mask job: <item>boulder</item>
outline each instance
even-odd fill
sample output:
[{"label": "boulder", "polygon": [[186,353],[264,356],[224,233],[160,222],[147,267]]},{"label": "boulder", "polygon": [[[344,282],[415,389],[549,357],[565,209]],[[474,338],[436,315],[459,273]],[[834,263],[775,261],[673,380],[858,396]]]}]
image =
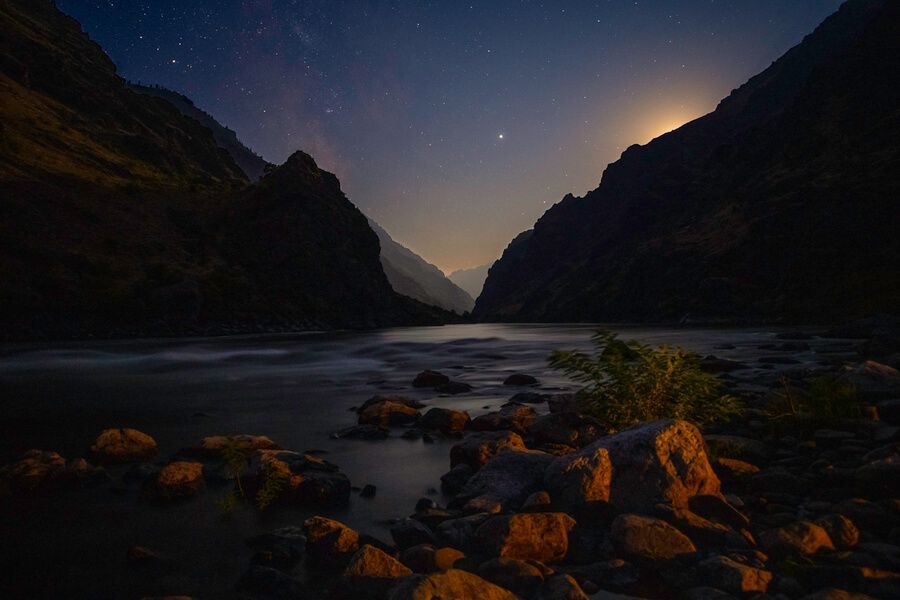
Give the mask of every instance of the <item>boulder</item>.
[{"label": "boulder", "polygon": [[442,541],[448,545],[457,548],[464,549],[468,549],[471,545],[474,534],[478,527],[484,523],[490,516],[488,513],[480,513],[444,521],[437,526],[437,534]]},{"label": "boulder", "polygon": [[198,462],[177,461],[167,465],[160,470],[155,479],[149,480],[147,491],[153,498],[161,500],[175,500],[187,498],[197,494],[204,488],[205,484],[203,476],[203,464]]},{"label": "boulder", "polygon": [[199,452],[208,456],[217,458],[221,458],[226,448],[232,448],[248,456],[258,450],[276,450],[281,448],[267,436],[259,436],[253,435],[241,434],[230,436],[212,436],[203,438],[198,448]]},{"label": "boulder", "polygon": [[455,395],[469,392],[474,388],[471,385],[463,382],[455,381],[451,381],[440,385],[435,388],[436,391],[443,394]]},{"label": "boulder", "polygon": [[797,521],[788,525],[774,529],[762,532],[759,537],[760,544],[765,551],[776,556],[805,555],[812,555],[823,549],[830,550],[835,550],[834,544],[826,530],[817,524],[806,521]]},{"label": "boulder", "polygon": [[442,488],[447,494],[453,495],[459,492],[470,478],[474,475],[475,471],[472,467],[467,464],[463,463],[455,466],[448,472],[441,476]]},{"label": "boulder", "polygon": [[410,577],[404,580],[391,590],[388,595],[388,600],[449,600],[453,599],[504,600],[519,600],[514,593],[495,585],[469,572],[457,569],[451,569],[443,572],[426,575],[418,575]]},{"label": "boulder", "polygon": [[563,513],[524,513],[490,517],[475,531],[474,542],[481,550],[493,556],[540,561],[546,563],[560,562],[567,555],[568,547],[569,533],[575,525],[575,520]]},{"label": "boulder", "polygon": [[742,481],[760,472],[759,467],[745,461],[729,458],[719,457],[713,460],[713,467],[715,472],[723,481],[734,482]]},{"label": "boulder", "polygon": [[[555,458],[551,455],[537,451],[505,449],[493,457],[467,481],[451,503],[451,507],[465,508],[477,512],[494,512],[518,509],[530,494],[540,489],[543,484],[545,471]],[[492,509],[496,504],[497,510]]]},{"label": "boulder", "polygon": [[15,493],[30,493],[55,487],[62,481],[66,466],[66,460],[56,452],[43,451],[34,449],[25,453],[18,461],[5,466],[0,471],[0,488]]},{"label": "boulder", "polygon": [[376,395],[366,400],[361,406],[356,409],[357,414],[361,413],[372,406],[380,403],[387,402],[402,404],[414,409],[422,409],[425,405],[419,401],[405,396],[397,395]]},{"label": "boulder", "polygon": [[554,444],[570,446],[577,448],[582,447],[593,442],[606,433],[600,425],[594,420],[576,413],[558,413],[540,416],[529,426],[528,432],[538,444]]},{"label": "boulder", "polygon": [[361,547],[350,559],[337,585],[337,596],[351,598],[381,598],[396,583],[398,579],[413,574],[410,569],[383,551],[367,544]]},{"label": "boulder", "polygon": [[359,548],[359,533],[338,521],[319,516],[314,516],[304,521],[303,528],[306,538],[306,554],[313,562],[323,566],[329,566],[336,567],[345,565]]},{"label": "boulder", "polygon": [[152,437],[135,429],[125,428],[121,429],[109,429],[102,431],[91,447],[92,452],[98,461],[109,463],[118,463],[141,462],[153,458],[158,452],[157,443]]},{"label": "boulder", "polygon": [[471,423],[471,428],[476,431],[499,431],[506,430],[524,433],[533,423],[537,417],[536,411],[529,406],[513,403],[507,403],[501,407],[499,411],[492,412],[476,417]]},{"label": "boulder", "polygon": [[450,382],[450,378],[447,376],[439,372],[431,370],[425,370],[417,375],[412,382],[413,387],[420,388],[435,388]]},{"label": "boulder", "polygon": [[536,385],[540,382],[536,378],[530,375],[519,373],[515,373],[510,375],[504,380],[503,384],[509,386],[529,386]]},{"label": "boulder", "polygon": [[424,524],[414,519],[405,518],[390,527],[390,532],[395,544],[399,549],[404,550],[420,544],[425,544],[436,545],[435,534]]},{"label": "boulder", "polygon": [[481,564],[478,568],[477,574],[484,579],[501,587],[509,590],[522,597],[527,597],[545,581],[543,571],[532,563],[522,560],[504,557],[498,557]]},{"label": "boulder", "polygon": [[849,550],[856,546],[860,539],[860,531],[850,519],[842,515],[836,514],[830,514],[816,520],[815,524],[823,528],[837,549],[842,550]]},{"label": "boulder", "polygon": [[643,563],[674,559],[679,556],[696,553],[697,549],[691,540],[676,528],[663,520],[635,514],[621,514],[613,521],[610,536],[613,543],[619,551],[627,557]]},{"label": "boulder", "polygon": [[740,550],[750,548],[752,544],[742,535],[728,526],[710,521],[686,509],[678,508],[667,505],[659,505],[657,514],[666,521],[688,536],[695,545],[706,550]]},{"label": "boulder", "polygon": [[349,501],[351,486],[346,476],[338,471],[338,467],[313,455],[283,450],[260,450],[255,453],[251,459],[248,467],[249,475],[241,479],[249,493],[255,493],[266,486],[268,481],[274,478],[279,479],[275,499],[280,503],[288,505],[311,506],[333,506],[345,504]]},{"label": "boulder", "polygon": [[443,433],[451,433],[463,431],[470,421],[470,417],[467,412],[448,409],[437,407],[433,407],[426,412],[418,421],[417,426],[422,429],[439,431]]},{"label": "boulder", "polygon": [[698,567],[699,573],[704,583],[724,591],[736,594],[759,593],[766,593],[774,577],[772,572],[742,564],[726,556],[714,556],[701,562]]},{"label": "boulder", "polygon": [[448,570],[454,567],[457,561],[465,558],[465,554],[457,549],[450,547],[435,548],[432,544],[419,544],[403,551],[401,558],[402,562],[415,572],[425,574]]},{"label": "boulder", "polygon": [[331,437],[335,439],[351,439],[374,440],[381,440],[389,437],[389,432],[387,428],[376,425],[358,425],[345,428],[331,434]]},{"label": "boulder", "polygon": [[371,404],[363,410],[359,411],[358,420],[359,425],[373,425],[383,427],[413,423],[417,421],[420,415],[418,410],[402,403],[385,399]]},{"label": "boulder", "polygon": [[606,500],[619,509],[646,513],[652,511],[656,504],[663,503],[678,507],[687,507],[690,498],[697,495],[721,495],[719,480],[708,461],[702,436],[696,427],[684,421],[666,419],[641,424],[611,436],[603,437],[576,453],[558,458],[546,473],[548,487],[554,498],[564,498],[568,504],[598,500]]},{"label": "boulder", "polygon": [[518,434],[507,431],[498,431],[496,432],[481,432],[469,435],[461,442],[453,446],[450,453],[451,467],[461,464],[466,464],[476,470],[481,468],[489,459],[504,448],[525,449],[524,441]]},{"label": "boulder", "polygon": [[534,596],[534,600],[588,600],[588,597],[574,578],[566,574],[558,574],[549,577],[539,589],[536,596]]}]

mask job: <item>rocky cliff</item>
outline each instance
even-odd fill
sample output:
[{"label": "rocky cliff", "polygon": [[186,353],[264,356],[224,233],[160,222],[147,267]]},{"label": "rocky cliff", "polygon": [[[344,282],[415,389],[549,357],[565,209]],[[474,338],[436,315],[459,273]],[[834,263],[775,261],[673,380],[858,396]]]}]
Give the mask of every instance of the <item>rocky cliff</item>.
[{"label": "rocky cliff", "polygon": [[633,146],[605,170],[599,187],[582,198],[568,196],[545,213],[526,237],[517,237],[491,271],[474,313],[483,320],[546,321],[666,321],[688,319],[720,319],[730,321],[834,321],[900,307],[900,209],[900,4],[884,0],[850,0],[796,47],[722,101],[715,111],[642,146]]}]

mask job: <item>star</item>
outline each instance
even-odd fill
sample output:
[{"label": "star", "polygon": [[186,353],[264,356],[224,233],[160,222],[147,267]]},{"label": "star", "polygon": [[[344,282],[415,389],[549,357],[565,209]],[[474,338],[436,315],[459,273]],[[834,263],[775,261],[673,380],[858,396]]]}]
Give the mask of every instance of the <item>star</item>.
[{"label": "star", "polygon": [[504,135],[505,134],[501,133],[499,134],[498,135],[498,139],[502,140],[504,139]]}]

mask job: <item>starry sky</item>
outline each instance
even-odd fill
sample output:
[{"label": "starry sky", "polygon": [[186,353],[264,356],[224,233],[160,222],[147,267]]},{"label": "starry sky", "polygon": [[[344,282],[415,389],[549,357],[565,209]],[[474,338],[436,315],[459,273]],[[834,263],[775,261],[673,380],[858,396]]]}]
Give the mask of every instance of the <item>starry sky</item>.
[{"label": "starry sky", "polygon": [[78,19],[116,62],[123,77],[180,91],[236,132],[242,141],[271,162],[280,163],[297,148],[311,153],[320,166],[337,174],[348,197],[400,241],[447,272],[494,261],[515,235],[531,226],[546,209],[570,192],[580,195],[597,186],[604,168],[632,143],[643,143],[713,109],[721,98],[777,58],[840,6],[841,0],[646,0],[558,1],[508,0],[461,1],[327,0],[57,0],[61,9]]}]

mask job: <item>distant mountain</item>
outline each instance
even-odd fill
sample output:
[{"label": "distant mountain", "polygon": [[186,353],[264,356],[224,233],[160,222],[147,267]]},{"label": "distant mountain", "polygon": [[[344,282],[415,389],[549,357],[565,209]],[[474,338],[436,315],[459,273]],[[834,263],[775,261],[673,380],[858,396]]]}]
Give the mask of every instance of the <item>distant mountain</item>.
[{"label": "distant mountain", "polygon": [[174,106],[184,115],[194,119],[211,131],[218,146],[227,151],[249,180],[255,182],[262,178],[268,163],[241,142],[234,131],[224,126],[209,114],[197,107],[191,99],[180,93],[158,86],[147,86],[132,83],[128,86],[135,92],[164,99]]},{"label": "distant mountain", "polygon": [[651,321],[696,320],[826,322],[897,310],[900,305],[900,19],[900,2],[885,0],[850,0],[796,47],[722,101],[715,111],[642,146],[633,146],[605,170],[599,187],[582,198],[568,196],[546,212],[526,238],[517,238],[492,268],[474,312],[482,320],[543,321]]},{"label": "distant mountain", "polygon": [[345,197],[335,176],[319,169],[311,157],[299,152],[253,186],[228,152],[221,150],[209,130],[162,99],[133,92],[118,75],[112,62],[82,31],[78,23],[60,12],[50,0],[1,0],[0,9],[0,221],[0,339],[207,334],[445,323],[453,315],[394,293],[379,261],[379,241],[360,211]]},{"label": "distant mountain", "polygon": [[471,296],[448,279],[441,270],[426,261],[412,251],[393,240],[385,230],[370,219],[369,224],[378,236],[381,247],[380,259],[385,273],[393,288],[396,292],[430,305],[437,306],[461,315],[466,312],[471,312],[475,302]]},{"label": "distant mountain", "polygon": [[468,293],[472,298],[476,298],[480,295],[490,267],[490,263],[480,266],[464,269],[457,270],[451,273],[448,277],[451,281]]}]

